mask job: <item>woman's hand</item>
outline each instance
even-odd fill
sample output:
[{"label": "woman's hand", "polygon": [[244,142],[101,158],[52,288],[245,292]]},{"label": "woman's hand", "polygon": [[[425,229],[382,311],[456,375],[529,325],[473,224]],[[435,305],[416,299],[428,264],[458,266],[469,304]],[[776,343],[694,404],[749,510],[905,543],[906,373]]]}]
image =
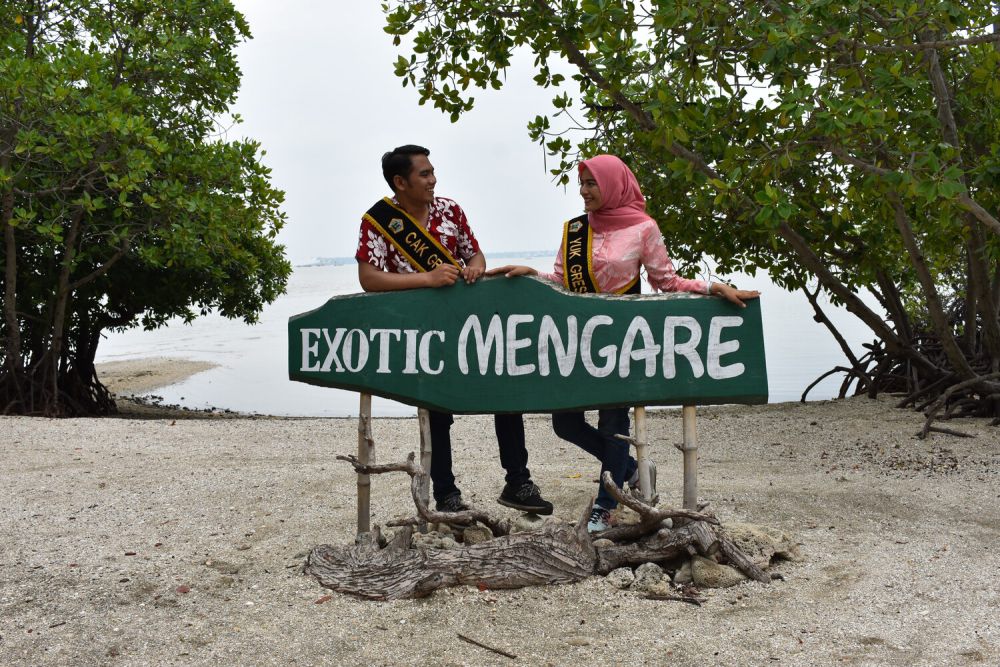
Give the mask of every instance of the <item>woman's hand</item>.
[{"label": "woman's hand", "polygon": [[485,276],[494,276],[503,273],[507,278],[512,277],[530,275],[537,275],[537,270],[528,266],[518,265],[505,265],[505,266],[494,268],[486,271]]},{"label": "woman's hand", "polygon": [[727,300],[741,307],[746,307],[745,300],[754,299],[760,297],[760,292],[756,290],[741,290],[724,283],[711,283],[710,292],[721,296]]}]

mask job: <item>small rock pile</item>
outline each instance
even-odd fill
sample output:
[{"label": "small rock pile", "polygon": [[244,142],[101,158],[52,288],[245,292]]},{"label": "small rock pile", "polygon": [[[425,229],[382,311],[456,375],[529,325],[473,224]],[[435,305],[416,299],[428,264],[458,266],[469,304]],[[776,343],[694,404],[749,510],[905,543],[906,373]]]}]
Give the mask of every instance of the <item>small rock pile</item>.
[{"label": "small rock pile", "polygon": [[[635,568],[624,567],[611,571],[605,579],[618,589],[635,591],[642,594],[665,595],[670,594],[676,586],[694,586],[698,588],[728,588],[749,580],[745,575],[734,567],[716,562],[710,558],[695,555],[681,564],[677,569],[669,571],[654,563],[646,563]],[[800,561],[801,556],[796,544],[787,534],[769,527],[746,523],[726,523],[725,534],[762,569],[766,570],[777,560]],[[600,546],[603,542],[597,539],[594,546]],[[628,518],[623,516],[623,522],[628,523]]]}]

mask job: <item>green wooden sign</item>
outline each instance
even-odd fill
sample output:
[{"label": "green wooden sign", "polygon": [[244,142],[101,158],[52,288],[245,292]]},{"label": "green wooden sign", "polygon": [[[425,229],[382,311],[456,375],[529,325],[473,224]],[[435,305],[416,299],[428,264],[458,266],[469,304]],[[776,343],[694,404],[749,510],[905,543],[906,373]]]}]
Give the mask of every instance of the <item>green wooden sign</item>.
[{"label": "green wooden sign", "polygon": [[468,285],[461,281],[452,287],[350,295],[332,298],[319,309],[289,318],[288,362],[290,380],[369,393],[414,405],[458,413],[545,412],[615,406],[739,403],[765,403],[768,395],[759,299],[741,309],[719,298],[684,294],[629,296],[574,294],[541,279],[496,277]]}]

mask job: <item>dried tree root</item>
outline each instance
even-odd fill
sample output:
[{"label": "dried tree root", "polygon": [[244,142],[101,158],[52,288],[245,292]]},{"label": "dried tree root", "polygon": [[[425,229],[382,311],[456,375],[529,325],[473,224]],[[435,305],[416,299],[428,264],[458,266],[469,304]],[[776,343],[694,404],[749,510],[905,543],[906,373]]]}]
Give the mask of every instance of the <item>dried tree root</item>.
[{"label": "dried tree root", "polygon": [[[433,512],[426,507],[419,492],[427,476],[411,453],[403,464],[362,465],[352,456],[337,457],[351,463],[359,473],[372,474],[401,471],[411,476],[411,495],[419,516],[396,522],[402,529],[382,548],[376,529],[353,547],[322,545],[312,549],[304,570],[327,588],[369,599],[388,600],[423,597],[438,589],[458,585],[475,585],[481,588],[502,589],[575,582],[597,573],[604,574],[620,566],[675,560],[693,553],[709,557],[719,551],[750,577],[766,583],[771,579],[717,529],[718,521],[713,515],[690,511],[656,508],[623,493],[606,473],[602,482],[618,501],[634,509],[643,518],[639,524],[605,531],[597,537],[614,540],[596,546],[586,528],[593,501],[584,507],[575,525],[546,524],[541,530],[508,534],[506,523],[474,509],[459,513]],[[490,526],[497,538],[458,549],[411,548],[412,526],[419,520],[460,525],[478,521]],[[676,530],[661,527],[664,519],[681,517],[688,522]]]},{"label": "dried tree root", "polygon": [[389,523],[390,526],[418,525],[422,523],[443,523],[456,526],[468,526],[478,521],[489,528],[495,537],[505,535],[510,532],[509,522],[499,520],[483,511],[472,509],[459,512],[442,512],[430,509],[423,500],[420,491],[428,481],[428,475],[415,460],[415,454],[411,452],[404,463],[372,465],[363,464],[353,455],[337,455],[337,459],[351,463],[357,473],[371,475],[392,472],[406,472],[411,478],[411,494],[419,517]]}]

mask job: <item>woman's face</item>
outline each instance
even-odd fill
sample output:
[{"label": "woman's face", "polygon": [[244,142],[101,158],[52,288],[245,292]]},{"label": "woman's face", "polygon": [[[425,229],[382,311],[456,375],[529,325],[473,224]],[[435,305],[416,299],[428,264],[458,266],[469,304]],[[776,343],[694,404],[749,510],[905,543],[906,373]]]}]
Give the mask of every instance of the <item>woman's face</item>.
[{"label": "woman's face", "polygon": [[585,211],[592,212],[599,210],[603,204],[603,199],[598,184],[589,169],[585,167],[580,171],[580,194],[583,199]]}]

